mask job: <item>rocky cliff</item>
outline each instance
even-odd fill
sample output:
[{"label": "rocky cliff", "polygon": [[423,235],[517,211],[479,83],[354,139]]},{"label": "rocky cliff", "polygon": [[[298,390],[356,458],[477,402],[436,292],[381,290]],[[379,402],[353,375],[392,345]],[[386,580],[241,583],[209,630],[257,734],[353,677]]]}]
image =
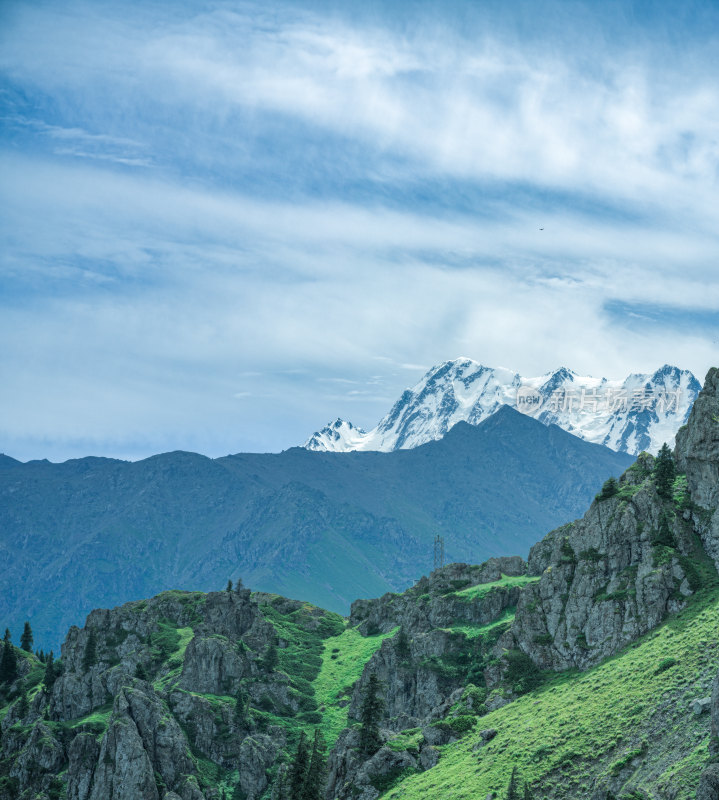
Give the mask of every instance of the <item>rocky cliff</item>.
[{"label": "rocky cliff", "polygon": [[344,621],[339,616],[296,601],[244,590],[209,593],[166,592],[151,600],[91,613],[83,629],[71,628],[62,648],[62,673],[53,680],[35,656],[21,655],[20,675],[6,691],[7,704],[2,722],[1,798],[66,796],[72,800],[149,800],[180,797],[184,800],[210,800],[238,787],[247,798],[260,798],[295,741],[298,727],[316,720],[317,710],[306,676],[317,670],[323,639],[344,629]]}]

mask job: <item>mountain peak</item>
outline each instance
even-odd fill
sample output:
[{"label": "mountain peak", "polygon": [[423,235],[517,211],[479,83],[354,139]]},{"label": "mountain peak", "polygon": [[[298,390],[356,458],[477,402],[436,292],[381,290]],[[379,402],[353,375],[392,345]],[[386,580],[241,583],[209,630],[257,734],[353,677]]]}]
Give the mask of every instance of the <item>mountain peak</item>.
[{"label": "mountain peak", "polygon": [[525,378],[506,368],[490,367],[464,356],[432,366],[412,388],[407,388],[374,429],[365,431],[339,419],[312,435],[304,445],[307,449],[331,451],[365,450],[388,451],[411,448],[441,438],[461,420],[475,426],[507,405],[547,424],[554,424],[585,440],[635,455],[644,450],[656,452],[664,441],[671,442],[677,429],[685,422],[692,404],[701,387],[691,372],[666,364],[651,374],[633,374],[622,380],[583,376],[564,365],[536,378]]}]

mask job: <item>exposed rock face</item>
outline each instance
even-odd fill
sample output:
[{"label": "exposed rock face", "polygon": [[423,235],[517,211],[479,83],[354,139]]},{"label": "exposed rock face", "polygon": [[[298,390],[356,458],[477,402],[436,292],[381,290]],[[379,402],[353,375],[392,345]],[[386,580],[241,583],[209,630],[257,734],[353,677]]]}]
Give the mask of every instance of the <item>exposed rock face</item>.
[{"label": "exposed rock face", "polygon": [[[517,647],[529,655],[539,667],[559,670],[575,667],[585,668],[614,653],[660,623],[668,613],[679,610],[697,587],[697,576],[687,566],[687,557],[701,557],[692,526],[672,503],[659,497],[651,476],[654,460],[645,455],[621,477],[617,494],[594,502],[583,519],[552,532],[532,549],[528,562],[530,573],[541,574],[541,580],[527,587],[520,598],[512,631],[499,644],[506,649]],[[662,525],[669,529],[665,536],[675,547],[658,546]]]},{"label": "exposed rock face", "polygon": [[399,775],[429,768],[435,765],[439,758],[438,750],[428,745],[424,746],[416,757],[405,751],[397,751],[386,746],[382,747],[370,758],[364,761],[358,756],[359,736],[357,730],[347,729],[342,735],[330,759],[329,772],[329,787],[327,796],[339,800],[354,800],[358,798],[365,800],[376,800],[380,795],[382,788]]},{"label": "exposed rock face", "polygon": [[[13,701],[3,719],[0,758],[0,799],[11,800],[21,790],[39,798],[59,797],[65,785],[68,800],[219,800],[215,782],[232,778],[246,797],[258,800],[268,787],[269,771],[280,757],[285,760],[286,729],[266,724],[256,708],[267,707],[289,719],[302,709],[316,709],[274,659],[269,663],[264,659],[270,647],[316,648],[306,656],[316,659],[324,636],[337,634],[345,627],[339,617],[306,604],[242,590],[202,594],[170,591],[152,599],[90,614],[85,629],[71,628],[62,649],[63,670],[50,693],[41,684],[30,702]],[[16,685],[20,687],[32,664],[41,669],[35,656],[19,657],[22,670]]]},{"label": "exposed rock face", "polygon": [[713,513],[719,505],[719,369],[713,367],[707,375],[703,389],[693,406],[687,425],[681,428],[676,437],[676,455],[679,471],[685,473],[692,500],[697,507],[692,513],[699,534],[708,553],[719,568],[719,515]]},{"label": "exposed rock face", "polygon": [[509,627],[510,621],[497,625],[494,633],[468,640],[465,631],[488,626],[517,604],[524,589],[519,586],[497,586],[463,595],[462,591],[499,581],[504,576],[518,577],[526,574],[526,564],[520,557],[492,559],[481,565],[451,564],[423,578],[402,595],[386,595],[376,600],[360,600],[353,604],[350,621],[363,633],[390,632],[400,625],[404,641],[397,635],[386,639],[370,659],[352,691],[348,713],[349,722],[359,720],[371,674],[378,678],[382,689],[383,711],[381,725],[386,739],[406,730],[422,731],[418,743],[406,749],[384,747],[368,761],[362,761],[357,753],[357,732],[351,728],[344,731],[330,755],[327,798],[361,797],[372,800],[404,771],[420,771],[433,768],[441,757],[437,748],[459,738],[463,731],[443,721],[458,715],[470,717],[483,712],[481,689],[466,695],[464,687],[473,680],[484,683],[482,669],[498,636]]},{"label": "exposed rock face", "polygon": [[[108,797],[127,800],[158,797],[156,774],[160,776],[163,785],[175,791],[185,800],[201,800],[205,796],[199,791],[196,766],[188,754],[186,738],[174,718],[167,713],[167,708],[145,682],[135,681],[131,687],[123,687],[115,701],[107,733],[103,740],[94,776],[89,800],[103,800]],[[81,774],[72,779],[81,778]]]},{"label": "exposed rock face", "polygon": [[698,800],[719,800],[719,764],[714,764],[707,768],[702,774],[696,796]]},{"label": "exposed rock face", "polygon": [[458,590],[497,581],[503,576],[520,576],[526,574],[527,566],[522,558],[516,557],[492,558],[480,565],[452,564],[432,572],[429,577],[423,577],[411,588],[400,595],[389,593],[377,599],[355,601],[351,608],[350,623],[364,633],[380,631],[387,632],[400,625],[415,633],[424,632],[456,624],[485,624],[497,618],[505,608],[516,605],[519,597],[519,589],[498,587],[480,603],[466,603],[455,594]]}]

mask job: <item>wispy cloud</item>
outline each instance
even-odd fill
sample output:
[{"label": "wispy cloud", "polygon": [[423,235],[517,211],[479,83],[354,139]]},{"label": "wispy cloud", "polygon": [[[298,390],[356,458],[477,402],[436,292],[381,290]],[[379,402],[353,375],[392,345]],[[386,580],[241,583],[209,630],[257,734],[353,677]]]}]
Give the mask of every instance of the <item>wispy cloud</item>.
[{"label": "wispy cloud", "polygon": [[630,29],[615,37],[589,4],[543,35],[527,35],[497,3],[462,14],[454,2],[418,13],[410,26],[384,3],[327,15],[310,4],[146,4],[8,2],[0,35],[0,136],[2,272],[0,438],[0,448],[19,455],[75,454],[91,446],[125,455],[179,446],[210,452],[289,447],[339,413],[366,427],[426,366],[461,354],[535,375],[564,362],[581,371],[615,376],[672,361],[701,373],[715,358],[716,261],[719,250],[719,105],[710,42],[699,27],[652,38]]}]

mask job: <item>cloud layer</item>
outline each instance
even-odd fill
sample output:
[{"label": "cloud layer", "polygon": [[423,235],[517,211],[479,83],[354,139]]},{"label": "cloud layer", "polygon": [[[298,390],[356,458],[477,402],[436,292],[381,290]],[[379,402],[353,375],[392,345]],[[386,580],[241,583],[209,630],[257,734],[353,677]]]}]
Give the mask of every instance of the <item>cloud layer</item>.
[{"label": "cloud layer", "polygon": [[473,4],[416,4],[390,16],[387,4],[367,5],[360,16],[307,4],[128,4],[6,3],[0,43],[2,245],[0,449],[19,457],[63,458],[88,452],[135,457],[170,448],[196,449],[212,455],[244,449],[271,450],[292,446],[337,414],[371,427],[406,384],[415,382],[424,367],[460,355],[534,375],[564,363],[578,371],[617,377],[670,362],[702,373],[718,357],[719,101],[709,24],[697,13],[692,24],[662,13],[637,21],[621,3],[604,19],[578,3],[563,17],[548,3],[540,30],[529,33],[519,5],[513,17],[490,3],[479,13]]}]

